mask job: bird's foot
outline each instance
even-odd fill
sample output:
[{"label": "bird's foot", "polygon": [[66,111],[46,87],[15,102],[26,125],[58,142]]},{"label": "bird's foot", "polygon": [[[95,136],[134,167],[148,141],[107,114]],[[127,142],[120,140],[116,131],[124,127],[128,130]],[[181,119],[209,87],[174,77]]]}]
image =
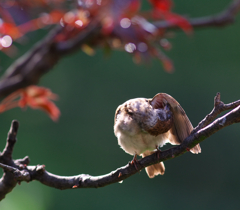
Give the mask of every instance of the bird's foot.
[{"label": "bird's foot", "polygon": [[129,163],[132,165],[134,165],[135,169],[138,170],[137,164],[139,163],[137,159],[137,154],[135,154],[132,161]]},{"label": "bird's foot", "polygon": [[160,158],[160,155],[161,151],[157,145],[156,148],[157,151],[155,152],[158,159]]}]

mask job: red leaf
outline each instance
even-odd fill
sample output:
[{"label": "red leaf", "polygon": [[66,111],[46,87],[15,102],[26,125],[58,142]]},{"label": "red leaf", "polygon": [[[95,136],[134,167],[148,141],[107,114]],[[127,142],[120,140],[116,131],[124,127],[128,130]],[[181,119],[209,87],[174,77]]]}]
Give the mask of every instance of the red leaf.
[{"label": "red leaf", "polygon": [[172,7],[172,1],[170,0],[149,0],[152,5],[153,5],[154,9],[161,11],[170,11]]},{"label": "red leaf", "polygon": [[[52,120],[57,121],[60,115],[60,111],[58,108],[51,100],[55,100],[57,99],[57,95],[53,94],[49,89],[42,87],[34,86],[30,86],[24,89],[21,89],[11,94],[4,99],[0,104],[0,112],[3,112],[16,107],[18,106],[22,108],[28,106],[34,109],[40,109],[46,112]],[[20,97],[19,101],[16,99]]]},{"label": "red leaf", "polygon": [[133,14],[134,14],[139,11],[139,10],[141,6],[141,2],[138,0],[132,0],[129,5],[128,7],[128,11]]},{"label": "red leaf", "polygon": [[186,33],[191,33],[192,31],[192,27],[190,23],[189,24],[188,20],[181,16],[180,15],[169,12],[166,12],[164,15],[164,17],[166,20],[167,21],[174,25],[178,26],[179,27]]}]

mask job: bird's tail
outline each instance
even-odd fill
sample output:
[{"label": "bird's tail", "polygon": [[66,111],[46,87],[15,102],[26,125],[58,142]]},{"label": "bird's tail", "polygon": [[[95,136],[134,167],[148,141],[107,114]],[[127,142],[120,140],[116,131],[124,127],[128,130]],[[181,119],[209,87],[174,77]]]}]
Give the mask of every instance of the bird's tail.
[{"label": "bird's tail", "polygon": [[[154,178],[155,176],[161,174],[159,175],[163,175],[165,171],[165,167],[163,162],[161,162],[147,167],[145,168],[146,172],[149,177],[150,178]],[[143,157],[143,158],[150,155],[154,153],[154,151],[145,151],[145,152],[140,155]]]}]

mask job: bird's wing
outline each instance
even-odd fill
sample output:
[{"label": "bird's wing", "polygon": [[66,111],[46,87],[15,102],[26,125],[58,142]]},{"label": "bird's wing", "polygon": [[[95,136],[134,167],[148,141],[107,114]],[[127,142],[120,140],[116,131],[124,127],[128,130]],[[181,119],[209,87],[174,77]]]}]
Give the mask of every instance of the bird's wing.
[{"label": "bird's wing", "polygon": [[[173,113],[173,125],[171,129],[166,133],[171,144],[173,144],[177,145],[182,143],[186,137],[188,137],[193,129],[193,127],[190,121],[185,112],[178,102],[171,96],[165,93],[160,93],[156,95],[155,95],[151,101],[152,102],[150,102],[154,109],[162,106],[162,103],[166,104],[166,103],[170,104],[172,113]],[[190,150],[191,152],[196,154],[201,152],[201,149],[199,144],[198,144]]]}]

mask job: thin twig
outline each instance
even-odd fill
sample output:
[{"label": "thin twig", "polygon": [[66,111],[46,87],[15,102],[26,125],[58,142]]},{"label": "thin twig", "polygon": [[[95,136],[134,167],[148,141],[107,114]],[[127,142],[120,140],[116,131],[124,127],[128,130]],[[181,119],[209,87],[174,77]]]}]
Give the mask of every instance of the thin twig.
[{"label": "thin twig", "polygon": [[202,120],[194,130],[193,132],[195,133],[201,129],[205,127],[213,121],[217,116],[218,115],[224,111],[231,109],[233,109],[240,105],[240,100],[227,104],[224,104],[220,99],[220,93],[217,93],[217,94],[214,99],[214,107],[212,111]]},{"label": "thin twig", "polygon": [[16,138],[17,133],[19,126],[19,125],[18,121],[14,120],[13,120],[9,131],[8,133],[7,142],[5,148],[2,153],[1,156],[1,157],[5,159],[5,161],[6,163],[6,160],[11,161],[12,161],[12,158],[13,148],[15,144],[17,139]]}]

